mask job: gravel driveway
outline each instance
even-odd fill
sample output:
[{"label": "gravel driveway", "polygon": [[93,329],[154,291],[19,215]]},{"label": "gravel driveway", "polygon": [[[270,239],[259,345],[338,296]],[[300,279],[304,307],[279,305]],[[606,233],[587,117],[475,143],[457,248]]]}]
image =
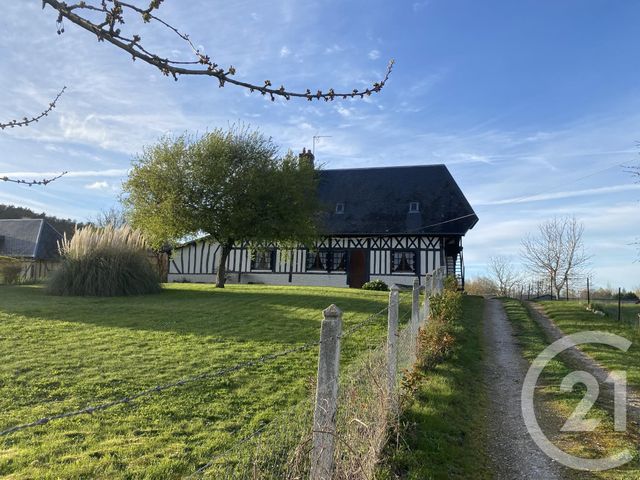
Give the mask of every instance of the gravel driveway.
[{"label": "gravel driveway", "polygon": [[521,413],[521,405],[520,398],[522,385],[528,366],[522,355],[503,307],[499,300],[488,298],[485,303],[484,320],[484,346],[485,354],[484,369],[489,398],[488,419],[489,442],[488,447],[489,456],[497,479],[513,480],[518,479],[553,480],[563,478],[561,467],[539,450],[527,432]]}]

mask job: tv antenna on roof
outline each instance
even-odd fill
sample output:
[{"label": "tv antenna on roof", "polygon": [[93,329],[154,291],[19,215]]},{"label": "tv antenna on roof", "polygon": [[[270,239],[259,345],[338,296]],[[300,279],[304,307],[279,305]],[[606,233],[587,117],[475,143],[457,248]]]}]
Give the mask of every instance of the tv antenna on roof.
[{"label": "tv antenna on roof", "polygon": [[313,139],[312,144],[312,153],[315,157],[315,151],[316,141],[317,139],[326,138],[330,138],[333,136],[325,136],[315,135],[311,138]]}]

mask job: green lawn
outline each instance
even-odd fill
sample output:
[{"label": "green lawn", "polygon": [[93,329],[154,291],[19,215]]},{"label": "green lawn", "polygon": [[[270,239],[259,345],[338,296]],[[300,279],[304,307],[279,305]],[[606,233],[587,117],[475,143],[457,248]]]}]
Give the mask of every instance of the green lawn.
[{"label": "green lawn", "polygon": [[[577,406],[585,391],[582,385],[576,386],[572,392],[564,393],[560,391],[560,384],[563,378],[573,370],[557,357],[548,364],[540,378],[536,392],[536,403],[537,417],[542,429],[555,445],[563,450],[576,456],[587,458],[601,458],[617,452],[624,448],[628,448],[637,453],[637,442],[632,433],[614,432],[612,416],[600,406],[595,405],[586,418],[599,418],[602,424],[593,432],[561,432],[560,428]],[[549,344],[543,330],[531,317],[524,305],[519,300],[505,299],[503,301],[509,320],[513,323],[524,357],[531,363]],[[605,479],[628,480],[640,478],[640,464],[637,456],[632,462],[618,469],[596,473],[565,470],[566,475],[570,478],[583,479]],[[564,302],[548,302],[555,304],[568,305]]]},{"label": "green lawn", "polygon": [[[231,286],[219,291],[208,285],[169,284],[161,294],[129,298],[66,298],[46,296],[40,287],[0,287],[0,430],[45,416],[115,399],[158,385],[319,339],[321,310],[333,302],[345,311],[345,328],[386,307],[388,293],[343,289],[252,286]],[[219,380],[203,381],[154,395],[129,406],[118,406],[106,412],[62,420],[0,438],[0,476],[11,478],[177,478],[191,473],[217,453],[310,395],[317,363],[317,347]],[[363,329],[343,341],[343,358],[346,365],[365,349],[385,338],[386,316],[374,325]],[[403,313],[408,309],[405,297],[402,304]]]},{"label": "green lawn", "polygon": [[632,321],[640,311],[640,305],[632,304],[622,304],[622,322],[617,322],[617,304],[604,304],[607,316],[600,316],[586,310],[586,305],[579,302],[546,301],[541,303],[545,311],[562,330],[566,334],[588,330],[603,331],[621,335],[634,343],[626,353],[613,348],[600,345],[586,345],[579,347],[608,369],[627,371],[628,383],[640,389],[640,331],[634,327]]},{"label": "green lawn", "polygon": [[480,297],[463,297],[463,318],[455,329],[456,347],[453,355],[433,370],[426,373],[424,379],[420,384],[413,400],[406,406],[402,421],[406,431],[401,441],[401,447],[390,454],[390,468],[384,473],[391,478],[402,478],[418,480],[437,479],[473,479],[478,480],[491,478],[485,448],[486,420],[486,391],[483,383],[482,364],[482,337],[484,300]]}]

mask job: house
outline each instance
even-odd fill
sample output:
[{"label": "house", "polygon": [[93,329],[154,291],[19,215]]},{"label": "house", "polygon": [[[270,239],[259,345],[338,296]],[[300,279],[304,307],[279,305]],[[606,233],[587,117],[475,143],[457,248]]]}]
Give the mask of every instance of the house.
[{"label": "house", "polygon": [[[412,284],[415,277],[420,278],[439,267],[445,267],[448,274],[457,276],[462,286],[464,282],[462,237],[476,224],[478,218],[445,165],[414,166],[321,170],[317,194],[323,207],[320,221],[322,236],[314,245],[284,251],[273,243],[253,252],[244,245],[236,245],[229,256],[227,265],[229,282],[328,286],[360,288],[368,280],[380,279],[389,284]],[[204,238],[184,244],[174,250],[169,268],[168,281],[214,282],[216,260],[222,249],[217,244]]]},{"label": "house", "polygon": [[15,258],[22,263],[22,280],[34,281],[44,279],[59,261],[58,242],[62,239],[62,235],[43,219],[0,219],[0,256]]}]

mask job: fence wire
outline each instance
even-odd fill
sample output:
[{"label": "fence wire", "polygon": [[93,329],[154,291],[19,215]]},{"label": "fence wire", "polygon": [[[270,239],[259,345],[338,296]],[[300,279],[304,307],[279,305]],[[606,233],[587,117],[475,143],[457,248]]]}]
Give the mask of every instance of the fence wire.
[{"label": "fence wire", "polygon": [[[258,358],[240,362],[234,365],[209,372],[205,372],[146,389],[131,395],[107,402],[97,404],[80,409],[54,414],[40,418],[31,422],[12,426],[0,431],[0,437],[28,429],[48,424],[53,421],[85,415],[90,415],[108,410],[121,405],[129,405],[136,401],[146,397],[158,394],[165,391],[198,382],[224,377],[236,372],[268,363],[277,359],[293,354],[309,350],[320,345],[320,340],[310,342],[279,352],[264,355]],[[368,325],[374,323],[379,316],[386,311],[388,307],[385,308],[352,326],[341,335],[344,337],[350,335]]]},{"label": "fence wire", "polygon": [[[293,479],[306,478],[309,472],[313,421],[314,397],[309,396],[291,409],[264,426],[253,432],[232,446],[214,456],[209,462],[201,467],[188,478],[204,477],[219,479]],[[365,327],[379,323],[384,319],[389,307],[385,307],[376,313],[344,330],[340,337],[344,341]],[[357,365],[366,364],[366,359],[370,354],[369,350],[356,361]]]},{"label": "fence wire", "polygon": [[[386,340],[379,339],[366,345],[366,350],[340,374],[335,456],[336,462],[335,479],[372,479],[383,449],[393,428],[394,417],[389,415],[394,399],[390,397],[386,381],[388,364]],[[211,460],[199,467],[189,478],[242,479],[299,479],[308,477],[313,431],[314,398],[309,397],[219,453],[212,452]],[[0,431],[0,436],[6,436],[19,431],[46,425],[56,420],[103,412],[120,405],[131,404],[141,399],[197,382],[225,377],[239,371],[262,365],[283,357],[317,347],[322,343],[318,340],[211,371],[205,372],[143,390],[135,394],[84,408],[46,416],[32,422],[13,426]],[[398,337],[398,380],[404,371],[414,360],[416,341],[409,319],[411,307],[401,316]],[[343,343],[356,333],[385,319],[390,307],[386,307],[344,330],[340,337]],[[407,308],[404,300],[400,307]]]},{"label": "fence wire", "polygon": [[[387,390],[386,379],[388,364],[387,360],[386,339],[379,339],[340,373],[335,456],[336,468],[333,478],[339,480],[373,479],[375,470],[393,427],[394,418],[389,416],[391,401]],[[243,479],[299,479],[308,477],[313,431],[314,396],[310,396],[265,426],[258,429],[231,447],[217,455],[188,478]],[[398,380],[411,361],[411,353],[417,342],[412,339],[409,310],[400,317]],[[373,315],[344,331],[341,336],[342,341],[348,340],[351,335],[369,325],[375,324],[386,318],[388,306]]]}]

